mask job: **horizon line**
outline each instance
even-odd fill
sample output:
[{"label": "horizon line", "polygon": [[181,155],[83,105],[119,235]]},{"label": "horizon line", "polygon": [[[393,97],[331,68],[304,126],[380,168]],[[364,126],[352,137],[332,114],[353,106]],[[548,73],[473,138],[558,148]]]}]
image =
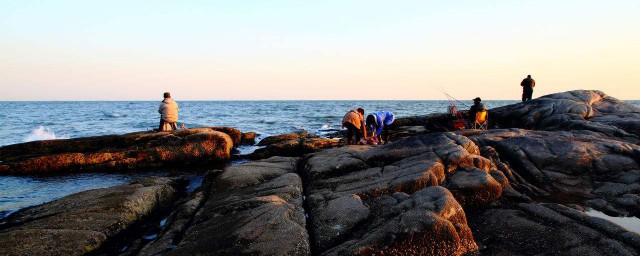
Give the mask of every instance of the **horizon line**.
[{"label": "horizon line", "polygon": [[[382,99],[354,99],[350,100],[342,99],[210,99],[212,100],[204,99],[188,99],[182,100],[178,99],[177,102],[194,102],[199,101],[203,102],[208,101],[218,101],[222,102],[241,101],[450,101],[447,99],[394,99],[390,100]],[[151,102],[162,101],[162,99],[148,100],[114,100],[92,99],[87,100],[0,100],[0,102],[128,102]],[[521,101],[521,99],[484,99],[481,101]],[[624,101],[640,101],[640,99],[617,99]],[[472,101],[471,99],[468,101]]]}]

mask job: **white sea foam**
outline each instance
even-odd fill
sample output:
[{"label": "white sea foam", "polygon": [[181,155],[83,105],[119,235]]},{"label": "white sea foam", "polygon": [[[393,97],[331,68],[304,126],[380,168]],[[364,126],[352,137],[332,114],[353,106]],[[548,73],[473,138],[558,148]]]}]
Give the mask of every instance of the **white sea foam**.
[{"label": "white sea foam", "polygon": [[31,131],[30,134],[23,138],[23,142],[28,142],[33,141],[44,140],[63,139],[67,139],[70,137],[68,136],[56,136],[56,134],[48,128],[43,126],[39,126]]},{"label": "white sea foam", "polygon": [[331,128],[332,127],[328,124],[324,124],[320,129],[321,130],[327,130]]},{"label": "white sea foam", "polygon": [[116,113],[103,112],[103,115],[107,117],[114,118],[128,117],[127,116],[126,114]]}]

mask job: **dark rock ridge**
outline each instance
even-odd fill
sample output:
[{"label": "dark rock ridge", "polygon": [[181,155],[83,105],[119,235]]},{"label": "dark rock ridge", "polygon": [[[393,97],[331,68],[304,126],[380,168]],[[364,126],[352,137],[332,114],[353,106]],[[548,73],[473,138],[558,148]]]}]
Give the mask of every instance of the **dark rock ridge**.
[{"label": "dark rock ridge", "polygon": [[523,128],[533,130],[587,130],[626,140],[633,143],[638,143],[640,134],[640,107],[611,97],[600,91],[584,90],[577,90],[547,95],[527,102],[496,108],[490,110],[490,121],[504,128]]},{"label": "dark rock ridge", "polygon": [[232,148],[241,142],[242,134],[239,130],[227,127],[205,127],[171,132],[143,132],[120,135],[112,135],[62,140],[37,141],[0,147],[0,175],[7,174],[17,175],[87,171],[105,171],[109,172],[172,165],[177,164],[181,165],[200,162],[223,162],[229,160]]},{"label": "dark rock ridge", "polygon": [[[450,114],[444,113],[436,113],[432,114],[424,115],[419,115],[407,117],[401,117],[397,118],[391,126],[392,130],[401,131],[409,127],[422,127],[429,132],[443,132],[452,131],[453,121],[457,119]],[[466,120],[467,116],[467,111],[461,111],[462,118]]]},{"label": "dark rock ridge", "polygon": [[110,240],[120,236],[137,223],[154,212],[169,208],[177,197],[178,191],[186,184],[176,179],[160,177],[146,177],[127,184],[110,188],[90,190],[78,193],[41,205],[21,210],[9,216],[0,228],[0,255],[81,255],[94,251],[104,245]]},{"label": "dark rock ridge", "polygon": [[340,145],[340,140],[338,139],[321,138],[305,131],[302,131],[274,136],[270,136],[261,140],[258,144],[258,146],[265,146],[254,151],[249,157],[255,159],[262,159],[274,156],[301,157],[303,154],[316,152],[322,149],[335,147]]}]

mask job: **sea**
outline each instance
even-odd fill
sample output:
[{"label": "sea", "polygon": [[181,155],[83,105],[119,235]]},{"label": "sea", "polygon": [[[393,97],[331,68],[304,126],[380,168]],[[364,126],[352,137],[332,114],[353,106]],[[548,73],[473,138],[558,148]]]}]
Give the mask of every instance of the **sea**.
[{"label": "sea", "polygon": [[[392,111],[398,117],[405,117],[446,112],[450,102],[445,101],[182,101],[176,99],[179,104],[179,122],[189,128],[208,126],[227,126],[237,128],[244,132],[255,132],[259,134],[258,140],[269,136],[304,130],[322,136],[341,130],[341,118],[348,110],[363,107],[367,113],[374,111],[385,110]],[[17,102],[0,102],[0,119],[2,123],[0,130],[0,146],[39,140],[63,139],[112,134],[121,134],[140,131],[149,131],[158,127],[159,119],[158,109],[160,101],[40,101],[34,102],[21,101]],[[78,192],[123,184],[133,179],[150,175],[176,175],[162,170],[146,170],[127,173],[84,173],[42,176],[0,176],[0,220],[19,209],[44,203]],[[193,190],[202,182],[203,170],[184,170],[180,174],[185,175],[192,181],[188,189]],[[519,101],[482,101],[488,109],[515,103]],[[460,109],[468,109],[472,102],[453,102]],[[248,153],[256,147],[239,148],[242,153]],[[628,101],[639,106],[640,101]]]}]

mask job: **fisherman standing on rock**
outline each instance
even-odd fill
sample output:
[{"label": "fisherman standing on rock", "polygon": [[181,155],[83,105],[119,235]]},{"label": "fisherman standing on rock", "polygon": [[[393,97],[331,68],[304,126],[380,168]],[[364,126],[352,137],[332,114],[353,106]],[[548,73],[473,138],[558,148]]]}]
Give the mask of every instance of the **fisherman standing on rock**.
[{"label": "fisherman standing on rock", "polygon": [[523,88],[522,100],[523,102],[532,99],[533,87],[535,87],[535,80],[531,78],[531,75],[528,75],[521,83],[521,85]]}]

